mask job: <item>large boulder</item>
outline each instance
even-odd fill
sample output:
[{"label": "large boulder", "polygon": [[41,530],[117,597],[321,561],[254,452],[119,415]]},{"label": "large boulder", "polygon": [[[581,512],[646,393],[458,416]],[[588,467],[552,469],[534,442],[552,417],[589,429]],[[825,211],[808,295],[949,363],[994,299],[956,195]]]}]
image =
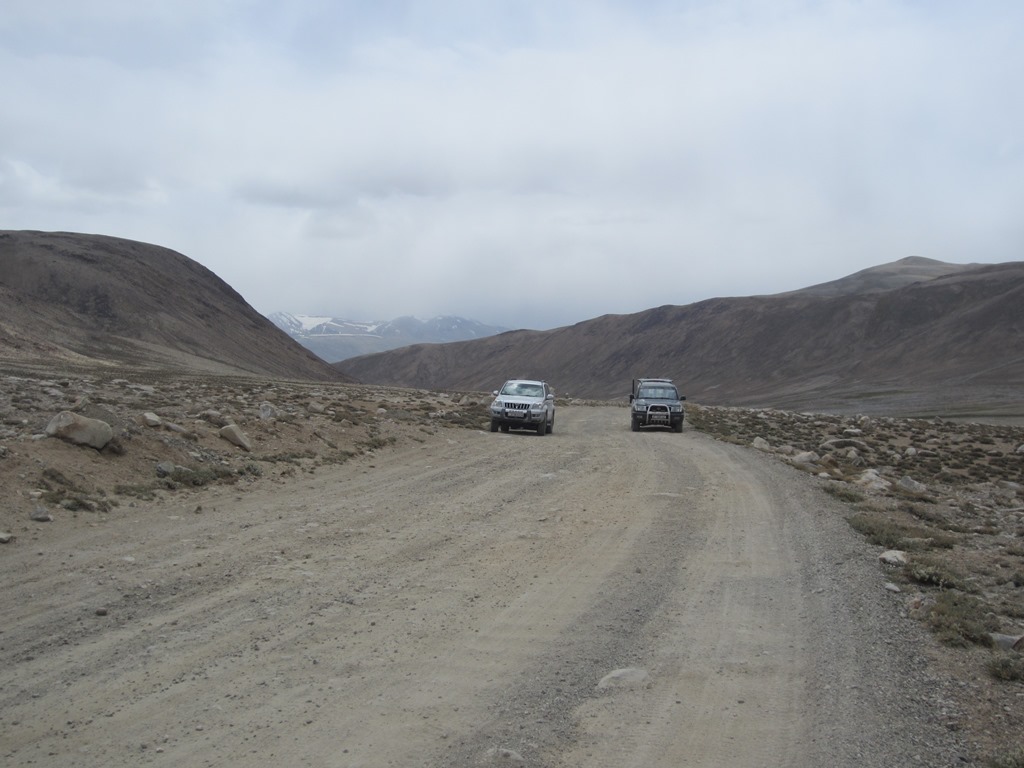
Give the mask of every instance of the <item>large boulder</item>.
[{"label": "large boulder", "polygon": [[46,435],[56,437],[74,444],[92,447],[98,450],[102,449],[112,440],[114,435],[112,427],[104,421],[83,416],[70,411],[62,411],[52,418],[46,429]]},{"label": "large boulder", "polygon": [[252,443],[248,436],[235,424],[229,424],[219,429],[219,435],[226,440],[248,452],[252,450]]}]

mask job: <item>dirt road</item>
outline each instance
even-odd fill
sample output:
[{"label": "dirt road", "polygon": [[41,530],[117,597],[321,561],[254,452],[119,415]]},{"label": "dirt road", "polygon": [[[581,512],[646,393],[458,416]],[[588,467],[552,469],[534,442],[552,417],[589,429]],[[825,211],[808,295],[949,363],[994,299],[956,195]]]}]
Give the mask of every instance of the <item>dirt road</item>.
[{"label": "dirt road", "polygon": [[631,433],[621,408],[560,408],[553,436],[450,430],[286,482],[265,480],[249,489],[221,487],[50,524],[33,544],[3,550],[0,649],[0,758],[6,766],[490,766],[865,766],[957,764],[957,744],[941,721],[947,702],[931,684],[916,624],[900,616],[900,602],[883,589],[885,573],[814,480],[752,450],[720,443],[694,432]]}]

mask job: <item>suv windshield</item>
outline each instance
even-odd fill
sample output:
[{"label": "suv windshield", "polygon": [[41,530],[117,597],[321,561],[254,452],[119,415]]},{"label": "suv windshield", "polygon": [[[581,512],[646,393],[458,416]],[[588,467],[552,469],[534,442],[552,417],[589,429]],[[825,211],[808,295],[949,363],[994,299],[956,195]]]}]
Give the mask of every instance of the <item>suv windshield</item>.
[{"label": "suv windshield", "polygon": [[643,399],[659,399],[678,400],[678,395],[675,389],[670,387],[644,387],[639,390],[638,398]]},{"label": "suv windshield", "polygon": [[544,397],[543,387],[541,385],[520,383],[511,383],[506,385],[501,389],[501,394],[513,396],[534,397]]}]

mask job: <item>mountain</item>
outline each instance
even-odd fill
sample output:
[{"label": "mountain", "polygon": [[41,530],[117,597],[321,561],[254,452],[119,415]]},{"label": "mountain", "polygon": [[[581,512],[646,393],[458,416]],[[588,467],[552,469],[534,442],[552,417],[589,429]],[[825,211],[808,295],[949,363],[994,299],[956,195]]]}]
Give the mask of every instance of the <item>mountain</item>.
[{"label": "mountain", "polygon": [[0,361],[8,366],[31,366],[60,370],[64,368],[129,365],[137,368],[249,375],[308,380],[346,380],[343,375],[290,338],[247,304],[241,296],[215,274],[180,253],[158,246],[107,236],[60,232],[0,231]]},{"label": "mountain", "polygon": [[408,315],[390,321],[358,322],[330,317],[299,315],[277,312],[267,318],[305,347],[327,361],[342,361],[351,357],[394,349],[418,343],[444,343],[488,337],[508,330],[453,316],[439,316],[424,322]]},{"label": "mountain", "polygon": [[891,263],[865,269],[836,280],[785,293],[780,295],[802,294],[826,297],[848,294],[882,292],[933,279],[978,267],[978,264],[952,264],[924,257],[910,256]]},{"label": "mountain", "polygon": [[860,412],[1024,414],[1024,261],[992,265],[954,265],[911,258],[873,268],[824,286],[770,296],[711,299],[684,306],[664,306],[629,315],[607,315],[550,331],[515,331],[480,340],[430,346],[419,345],[344,361],[335,367],[365,382],[424,388],[490,390],[511,376],[546,378],[559,394],[598,399],[626,398],[633,376],[667,376],[676,380],[691,400],[711,405],[733,405]]}]

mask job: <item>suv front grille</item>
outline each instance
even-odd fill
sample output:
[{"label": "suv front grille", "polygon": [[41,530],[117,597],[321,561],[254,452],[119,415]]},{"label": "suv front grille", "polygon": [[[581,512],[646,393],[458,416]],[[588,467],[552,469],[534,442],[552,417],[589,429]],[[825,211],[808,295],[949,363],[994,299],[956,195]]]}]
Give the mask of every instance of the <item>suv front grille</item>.
[{"label": "suv front grille", "polygon": [[507,402],[503,404],[505,408],[511,410],[529,410],[529,404],[525,403],[511,403]]}]

